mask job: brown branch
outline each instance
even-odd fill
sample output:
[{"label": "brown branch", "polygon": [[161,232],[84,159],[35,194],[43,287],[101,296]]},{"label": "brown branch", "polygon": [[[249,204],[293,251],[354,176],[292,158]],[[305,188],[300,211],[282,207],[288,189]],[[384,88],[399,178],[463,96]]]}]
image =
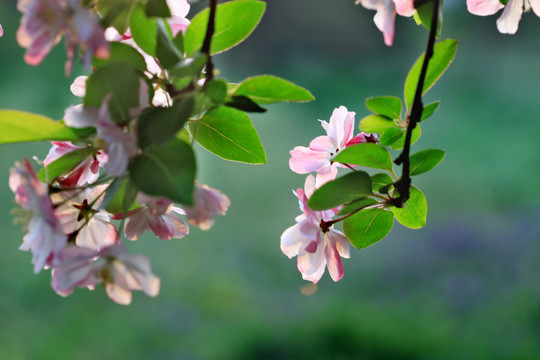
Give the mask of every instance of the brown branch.
[{"label": "brown branch", "polygon": [[212,59],[210,54],[211,42],[215,29],[215,20],[217,5],[217,0],[210,0],[210,6],[208,23],[206,32],[203,44],[201,50],[207,57],[206,68],[206,73],[205,77],[206,79],[206,83],[213,78],[213,72],[214,72]]},{"label": "brown branch", "polygon": [[431,27],[425,54],[420,74],[417,85],[414,100],[408,118],[408,123],[403,151],[400,155],[394,162],[398,165],[402,164],[402,176],[394,185],[395,189],[399,192],[399,197],[393,198],[389,201],[390,205],[401,208],[410,197],[410,188],[411,184],[410,169],[410,152],[412,132],[421,118],[423,110],[422,95],[425,80],[430,59],[432,58],[437,30],[439,7],[439,0],[433,0],[433,9],[431,23]]}]

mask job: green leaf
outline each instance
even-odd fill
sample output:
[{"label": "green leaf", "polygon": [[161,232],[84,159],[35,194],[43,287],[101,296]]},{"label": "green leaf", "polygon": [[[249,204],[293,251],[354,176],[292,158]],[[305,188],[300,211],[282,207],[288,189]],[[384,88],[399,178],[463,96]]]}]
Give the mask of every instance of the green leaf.
[{"label": "green leaf", "polygon": [[133,39],[140,48],[149,55],[156,57],[157,38],[158,32],[156,18],[149,18],[146,16],[144,8],[141,6],[135,6],[132,12],[130,20],[130,27]]},{"label": "green leaf", "polygon": [[245,79],[238,85],[233,95],[243,95],[248,97],[255,102],[259,104],[269,104],[279,102],[305,102],[314,100],[313,95],[307,90],[293,83],[278,77],[270,75],[260,75]]},{"label": "green leaf", "polygon": [[40,170],[37,175],[38,179],[39,179],[43,182],[51,182],[57,178],[68,173],[76,167],[80,163],[92,154],[96,152],[96,150],[92,148],[81,148],[68,153],[59,158]]},{"label": "green leaf", "polygon": [[136,49],[129,45],[119,42],[110,42],[110,57],[106,59],[101,59],[94,57],[92,64],[93,67],[98,68],[102,67],[109,64],[114,63],[122,62],[131,64],[135,68],[144,71],[146,70],[146,63],[143,57]]},{"label": "green leaf", "polygon": [[134,68],[125,63],[111,63],[97,69],[89,77],[86,82],[86,94],[84,100],[84,106],[100,107],[106,95],[112,95],[109,104],[109,108],[111,116],[116,122],[121,123],[131,118],[130,110],[139,106],[139,94],[140,80]]},{"label": "green leaf", "polygon": [[209,98],[216,104],[220,104],[224,102],[227,95],[227,84],[224,80],[220,79],[213,79],[207,82],[206,82],[204,87],[204,91]]},{"label": "green leaf", "polygon": [[395,124],[393,120],[385,116],[377,115],[368,115],[361,120],[359,127],[361,131],[369,133],[382,133],[389,129],[397,129]]},{"label": "green leaf", "polygon": [[136,3],[132,0],[97,0],[97,9],[102,18],[103,25],[106,27],[110,25],[114,27],[120,34],[124,34],[129,26],[131,13]]},{"label": "green leaf", "polygon": [[266,163],[266,155],[258,135],[247,114],[242,111],[230,107],[220,106],[210,110],[199,120],[189,122],[189,128],[193,137],[198,143],[209,151],[224,159],[254,164],[262,164]]},{"label": "green leaf", "polygon": [[[403,149],[405,141],[405,137],[406,129],[404,129],[403,134],[398,140],[391,144],[390,143],[390,147],[394,150],[398,150]],[[417,124],[415,128],[412,130],[411,139],[411,145],[415,143],[419,138],[421,135],[421,129],[419,124]]]},{"label": "green leaf", "polygon": [[115,178],[106,191],[101,207],[105,209],[110,213],[115,214],[120,213],[124,213],[136,207],[135,201],[138,191],[137,187],[130,180],[126,175],[125,177]]},{"label": "green leaf", "polygon": [[[435,44],[433,57],[430,59],[422,92],[422,96],[431,88],[447,69],[455,57],[457,46],[457,40],[449,39],[445,39]],[[404,90],[405,102],[408,108],[410,108],[414,99],[416,89],[421,70],[422,65],[425,54],[422,54],[415,63],[409,72],[406,79]]]},{"label": "green leaf", "polygon": [[366,104],[367,108],[376,114],[383,115],[391,119],[400,119],[402,108],[402,104],[400,99],[396,97],[392,96],[386,96],[382,97],[373,97],[366,99]]},{"label": "green leaf", "polygon": [[[266,3],[262,1],[246,0],[240,1],[231,1],[218,5],[216,10],[215,27],[215,31],[211,43],[210,53],[215,54],[225,51],[239,44],[249,36],[258,24],[265,10]],[[189,26],[184,36],[184,48],[188,57],[197,52],[201,49],[207,29],[209,13],[209,9],[207,8],[193,17]]]},{"label": "green leaf", "polygon": [[[423,3],[423,4],[416,8],[417,12],[415,14],[415,18],[417,18],[424,27],[430,32],[431,27],[431,23],[433,11],[433,1],[428,1]],[[443,16],[442,10],[443,6],[443,1],[440,1],[438,12],[438,16],[436,36],[438,38],[440,38],[442,30]]]},{"label": "green leaf", "polygon": [[202,70],[206,63],[207,59],[206,55],[202,54],[199,54],[192,58],[187,58],[183,60],[177,64],[173,67],[169,69],[169,74],[177,78],[189,77],[198,80]]},{"label": "green leaf", "polygon": [[401,138],[405,136],[405,131],[401,128],[390,128],[385,131],[382,134],[379,140],[380,145],[387,146],[389,146],[395,143]]},{"label": "green leaf", "polygon": [[345,219],[343,223],[343,230],[345,235],[355,247],[359,249],[367,247],[383,239],[390,231],[393,225],[393,216],[390,211],[382,209],[368,209],[366,210],[362,210]]},{"label": "green leaf", "polygon": [[393,185],[393,180],[388,174],[384,173],[379,173],[375,174],[371,177],[372,181],[372,186],[373,190],[382,194],[387,194],[388,190],[387,192],[386,189],[390,188],[388,187]]},{"label": "green leaf", "polygon": [[41,115],[15,110],[0,110],[0,144],[42,141],[76,141],[80,139],[72,129],[66,126],[61,122],[51,119]]},{"label": "green leaf", "polygon": [[149,195],[161,197],[167,197],[173,201],[192,206],[193,202],[192,196],[195,178],[196,169],[195,158],[191,146],[179,139],[175,138],[163,146],[153,145],[147,148],[139,155],[134,158],[129,167],[129,173],[131,179],[138,189]]},{"label": "green leaf", "polygon": [[387,170],[391,172],[393,168],[392,165],[392,160],[390,154],[386,148],[374,143],[362,143],[350,146],[342,150],[334,157],[333,161],[347,164],[364,166],[379,169]]},{"label": "green leaf", "polygon": [[422,121],[430,117],[437,109],[440,104],[440,100],[435,102],[424,106],[420,121]]},{"label": "green leaf", "polygon": [[410,176],[417,175],[427,172],[439,164],[443,159],[445,155],[444,151],[437,149],[427,149],[410,156]]},{"label": "green leaf", "polygon": [[358,171],[357,172],[353,172],[326,183],[314,192],[308,201],[308,205],[311,209],[316,211],[321,210],[331,209],[351,201],[371,195],[372,191],[371,178],[366,172]]},{"label": "green leaf", "polygon": [[146,147],[152,143],[157,144],[163,144],[174,138],[178,131],[182,129],[184,125],[191,115],[194,107],[194,98],[192,94],[187,94],[176,100],[172,106],[168,107],[154,107],[143,113],[139,118],[139,126],[138,130],[139,146]]},{"label": "green leaf", "polygon": [[148,1],[145,8],[145,15],[148,17],[158,17],[167,18],[171,17],[171,13],[168,7],[166,0],[148,0]]},{"label": "green leaf", "polygon": [[182,55],[175,45],[173,41],[163,20],[159,19],[157,22],[157,37],[156,52],[156,56],[159,60],[161,65],[166,69],[172,67],[178,63],[182,60]]},{"label": "green leaf", "polygon": [[369,198],[362,198],[353,201],[344,205],[342,209],[336,214],[339,215],[345,215],[358,210],[367,206],[373,205],[377,203],[377,201],[373,199]]},{"label": "green leaf", "polygon": [[265,108],[263,108],[256,103],[252,101],[249,97],[241,95],[233,95],[229,101],[225,102],[224,105],[238,109],[247,112],[252,112],[263,113],[267,111]]},{"label": "green leaf", "polygon": [[417,229],[426,225],[427,211],[427,202],[423,193],[412,185],[410,188],[410,197],[404,205],[403,208],[391,207],[390,209],[397,221],[408,228]]}]

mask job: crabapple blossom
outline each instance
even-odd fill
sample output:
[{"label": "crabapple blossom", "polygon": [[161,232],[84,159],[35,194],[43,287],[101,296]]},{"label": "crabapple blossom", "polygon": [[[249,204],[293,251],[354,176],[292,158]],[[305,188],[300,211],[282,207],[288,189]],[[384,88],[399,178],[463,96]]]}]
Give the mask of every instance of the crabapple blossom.
[{"label": "crabapple blossom", "polygon": [[22,208],[31,212],[31,217],[26,235],[23,238],[23,243],[19,249],[25,251],[31,250],[33,256],[34,272],[37,273],[53,259],[56,255],[67,243],[67,237],[63,234],[60,223],[55,215],[54,209],[49,196],[47,185],[39,181],[30,163],[25,158],[23,164],[17,163],[11,170],[9,181],[10,188],[15,194],[15,200]]},{"label": "crabapple blossom", "polygon": [[[92,184],[99,178],[99,169],[102,163],[106,163],[108,159],[106,154],[102,150],[98,150],[95,155],[91,155],[82,161],[66,175],[58,178],[57,180],[61,187],[66,188],[81,186],[87,183]],[[65,155],[76,150],[83,149],[83,147],[74,145],[70,142],[65,142],[57,141],[51,143],[53,145],[43,163],[46,166]]]},{"label": "crabapple blossom", "polygon": [[[156,198],[140,193],[137,195],[137,202],[145,205],[129,212],[125,215],[127,216],[124,229],[126,238],[130,240],[137,240],[145,231],[150,229],[157,237],[163,240],[169,240],[172,238],[181,238],[189,233],[189,227],[184,221],[177,216],[177,214],[186,214],[183,210],[177,207],[173,206],[173,202],[165,198]],[[117,214],[114,219],[124,218],[123,214]]]},{"label": "crabapple blossom", "polygon": [[118,234],[115,225],[111,223],[109,215],[104,211],[99,209],[103,199],[103,195],[108,185],[98,185],[92,189],[86,188],[82,191],[78,190],[57,192],[51,195],[51,199],[56,206],[55,211],[56,216],[61,224],[64,234],[69,235],[75,234],[75,243],[79,246],[95,250],[99,250],[103,248],[114,244],[119,241]]},{"label": "crabapple blossom", "polygon": [[72,293],[75,287],[86,287],[93,289],[95,284],[103,282],[108,296],[114,301],[123,305],[130,304],[132,295],[130,290],[142,290],[148,295],[154,297],[159,293],[160,281],[151,271],[148,259],[141,255],[126,254],[124,245],[116,244],[97,251],[76,247],[71,245],[61,252],[58,260],[54,265],[51,283],[52,287],[59,295],[66,296]]},{"label": "crabapple blossom", "polygon": [[193,225],[197,226],[202,230],[208,230],[213,226],[216,215],[225,215],[230,205],[230,200],[226,195],[215,189],[203,184],[196,183],[194,191],[194,207],[184,206],[184,208],[188,222]]},{"label": "crabapple blossom", "polygon": [[467,0],[467,5],[468,11],[475,15],[484,16],[495,14],[499,10],[504,7],[504,11],[497,21],[497,27],[500,33],[514,34],[517,32],[520,19],[524,11],[528,11],[532,8],[535,14],[540,17],[540,0],[509,0],[505,6],[498,0]]},{"label": "crabapple blossom", "polygon": [[328,124],[325,120],[320,120],[323,127],[327,132],[327,136],[320,136],[311,141],[309,147],[298,146],[289,152],[291,157],[289,161],[289,165],[292,171],[300,174],[304,174],[312,172],[317,172],[316,182],[318,187],[327,182],[335,179],[337,172],[337,167],[343,167],[343,165],[333,162],[332,160],[340,150],[352,145],[365,142],[375,142],[376,138],[369,134],[361,133],[354,137],[353,134],[355,123],[355,113],[347,111],[344,106],[334,109]]},{"label": "crabapple blossom", "polygon": [[316,189],[314,175],[309,175],[306,180],[304,189],[297,189],[295,193],[299,200],[299,206],[303,213],[295,218],[297,224],[285,230],[281,236],[281,251],[290,258],[297,256],[298,269],[302,274],[303,279],[318,283],[327,266],[331,278],[335,281],[339,281],[343,276],[343,267],[341,257],[349,258],[349,242],[343,233],[333,228],[333,226],[322,228],[323,221],[330,221],[335,214],[335,210],[314,211],[309,208],[307,203],[309,198]]},{"label": "crabapple blossom", "polygon": [[24,57],[26,62],[31,65],[38,65],[64,34],[68,58],[66,65],[66,73],[70,75],[76,47],[80,46],[84,54],[83,59],[85,66],[89,66],[93,55],[99,58],[107,58],[109,54],[109,47],[104,35],[104,30],[98,22],[93,12],[81,5],[81,0],[18,0],[17,9],[23,13],[20,26],[17,32],[17,40],[20,45],[27,49]]},{"label": "crabapple blossom", "polygon": [[131,158],[135,157],[137,150],[137,139],[133,129],[124,128],[114,123],[109,114],[108,104],[110,97],[107,96],[99,109],[95,107],[84,107],[80,105],[71,106],[66,110],[64,118],[66,125],[76,128],[82,128],[90,126],[95,127],[97,131],[97,137],[105,143],[106,162],[104,156],[102,165],[105,171],[112,176],[120,176],[124,174]]},{"label": "crabapple blossom", "polygon": [[2,37],[4,32],[2,27],[0,24],[0,37]]},{"label": "crabapple blossom", "polygon": [[393,42],[395,30],[395,20],[396,12],[400,15],[410,17],[415,13],[414,2],[413,0],[356,0],[354,4],[360,4],[367,9],[376,11],[376,13],[373,20],[378,29],[383,33],[384,41],[387,46],[391,46]]}]

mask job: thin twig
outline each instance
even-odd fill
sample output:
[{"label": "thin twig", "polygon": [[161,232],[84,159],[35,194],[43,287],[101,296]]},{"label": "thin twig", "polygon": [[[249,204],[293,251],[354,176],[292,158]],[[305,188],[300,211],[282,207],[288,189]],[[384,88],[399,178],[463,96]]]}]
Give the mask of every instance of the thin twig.
[{"label": "thin twig", "polygon": [[433,55],[433,50],[437,31],[439,7],[439,0],[433,0],[433,9],[431,23],[431,27],[425,54],[420,74],[417,85],[414,100],[408,118],[408,123],[403,151],[400,155],[394,162],[398,165],[402,164],[402,176],[394,185],[395,189],[399,192],[399,197],[391,199],[389,202],[390,205],[401,208],[410,197],[410,188],[411,184],[410,169],[410,151],[412,132],[421,118],[423,110],[422,95],[424,84],[429,62]]},{"label": "thin twig", "polygon": [[211,42],[215,29],[215,20],[217,5],[217,0],[210,0],[210,8],[207,29],[201,51],[203,53],[207,56],[206,69],[206,73],[205,77],[206,79],[206,83],[213,78],[213,64],[212,59],[210,54]]}]

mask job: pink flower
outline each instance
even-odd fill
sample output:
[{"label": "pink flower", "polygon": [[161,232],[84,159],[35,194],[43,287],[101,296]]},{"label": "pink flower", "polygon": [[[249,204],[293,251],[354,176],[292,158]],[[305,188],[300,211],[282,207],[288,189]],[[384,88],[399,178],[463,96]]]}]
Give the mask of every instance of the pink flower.
[{"label": "pink flower", "polygon": [[355,112],[348,112],[344,106],[341,106],[334,110],[329,123],[321,120],[321,124],[328,134],[325,136],[320,136],[311,141],[309,148],[301,146],[296,147],[290,151],[291,157],[289,161],[289,165],[292,171],[300,174],[304,174],[312,172],[317,172],[316,182],[318,187],[327,182],[335,179],[337,172],[337,167],[343,167],[343,165],[335,163],[332,160],[339,151],[351,145],[363,142],[371,141],[375,141],[371,135],[362,133],[353,138],[355,119]]},{"label": "pink flower", "polygon": [[95,285],[102,281],[94,275],[94,262],[98,254],[95,250],[79,247],[72,245],[68,245],[60,251],[54,262],[51,277],[51,287],[60,295],[65,297],[71,294],[75,287],[86,287],[93,290]]},{"label": "pink flower", "polygon": [[4,32],[2,27],[0,24],[0,37],[2,37]]},{"label": "pink flower", "polygon": [[109,98],[107,96],[102,105],[99,109],[94,107],[84,107],[81,105],[72,106],[67,109],[64,116],[64,120],[66,125],[77,128],[82,128],[90,126],[97,128],[97,136],[104,144],[106,156],[101,158],[101,164],[106,172],[113,176],[120,176],[124,174],[131,158],[135,156],[137,152],[137,140],[136,135],[133,130],[117,125],[110,117],[108,107]]},{"label": "pink flower", "polygon": [[[177,207],[174,207],[172,201],[164,198],[156,198],[140,193],[137,197],[137,202],[146,205],[129,212],[125,223],[125,236],[130,240],[136,240],[146,231],[150,229],[157,237],[163,240],[169,240],[172,238],[181,238],[189,233],[189,227],[184,221],[177,216],[177,214],[185,214],[183,210]],[[116,214],[112,219],[118,219],[122,218],[122,214]]]},{"label": "pink flower", "polygon": [[315,178],[310,174],[305,183],[305,190],[298,189],[295,193],[299,200],[299,207],[304,212],[295,219],[297,224],[285,230],[281,237],[281,251],[290,258],[298,256],[298,269],[302,274],[303,279],[317,283],[327,267],[331,277],[335,281],[339,281],[343,276],[344,272],[341,257],[349,258],[349,242],[342,232],[334,229],[333,225],[326,229],[321,227],[323,221],[330,221],[335,214],[334,210],[314,211],[307,206],[308,199],[315,190]]},{"label": "pink flower", "polygon": [[86,287],[93,289],[96,283],[104,282],[108,296],[114,301],[123,305],[129,305],[132,297],[131,290],[142,290],[148,295],[154,297],[159,293],[160,279],[152,274],[148,259],[141,255],[133,255],[125,253],[125,247],[119,243],[105,248],[98,252],[87,249],[70,246],[61,252],[53,267],[51,285],[58,294],[65,296],[71,294],[75,287]]},{"label": "pink flower", "polygon": [[59,251],[67,244],[67,238],[63,233],[59,222],[55,215],[52,203],[49,197],[47,185],[40,182],[29,162],[26,159],[23,164],[17,163],[11,170],[9,181],[10,188],[15,194],[15,200],[24,209],[30,211],[32,216],[28,225],[28,232],[23,238],[23,243],[19,249],[25,251],[31,250],[33,256],[34,272],[37,273],[54,258]]},{"label": "pink flower", "polygon": [[73,191],[63,191],[53,194],[51,198],[54,204],[56,204],[55,214],[61,224],[63,233],[67,235],[75,236],[75,241],[78,246],[96,250],[115,244],[119,241],[118,234],[115,225],[111,223],[109,215],[104,211],[99,209],[103,199],[103,194],[108,185],[99,185],[92,189],[87,188],[82,191],[77,190]]},{"label": "pink flower", "polygon": [[504,11],[497,21],[498,32],[510,34],[515,34],[518,29],[519,22],[524,11],[528,11],[532,8],[535,14],[540,17],[540,0],[509,0],[505,7],[499,0],[467,0],[467,7],[469,12],[476,15],[483,16],[495,14],[499,10],[504,7]]},{"label": "pink flower", "polygon": [[[57,180],[61,187],[66,188],[81,186],[87,183],[92,184],[99,178],[99,170],[101,163],[107,162],[107,155],[102,151],[98,149],[96,155],[92,155],[85,159],[66,175],[58,178]],[[53,145],[43,163],[47,166],[54,161],[71,152],[83,148],[79,146],[74,145],[70,142],[52,142]]]},{"label": "pink flower", "polygon": [[387,46],[391,46],[393,43],[395,28],[395,20],[396,12],[400,15],[410,17],[415,13],[414,2],[413,0],[356,0],[355,4],[360,4],[365,8],[371,10],[376,10],[376,13],[374,17],[374,22],[378,29],[383,33],[384,41]]},{"label": "pink flower", "polygon": [[229,198],[218,190],[211,188],[206,185],[196,183],[194,193],[194,207],[183,206],[189,223],[198,227],[202,230],[208,230],[213,226],[216,215],[225,215],[230,205],[230,201]]},{"label": "pink flower", "polygon": [[20,27],[17,32],[17,40],[22,47],[26,48],[25,61],[31,65],[38,65],[50,51],[63,35],[65,36],[68,59],[66,66],[66,74],[70,73],[77,46],[80,46],[84,54],[83,61],[86,66],[90,64],[92,57],[105,58],[109,57],[109,48],[104,36],[104,30],[98,22],[94,14],[87,8],[81,5],[80,0],[19,0],[17,7],[23,14]]},{"label": "pink flower", "polygon": [[78,97],[84,97],[86,92],[86,82],[88,78],[88,76],[79,76],[74,79],[74,80],[70,87],[70,89],[73,94],[74,95]]}]

